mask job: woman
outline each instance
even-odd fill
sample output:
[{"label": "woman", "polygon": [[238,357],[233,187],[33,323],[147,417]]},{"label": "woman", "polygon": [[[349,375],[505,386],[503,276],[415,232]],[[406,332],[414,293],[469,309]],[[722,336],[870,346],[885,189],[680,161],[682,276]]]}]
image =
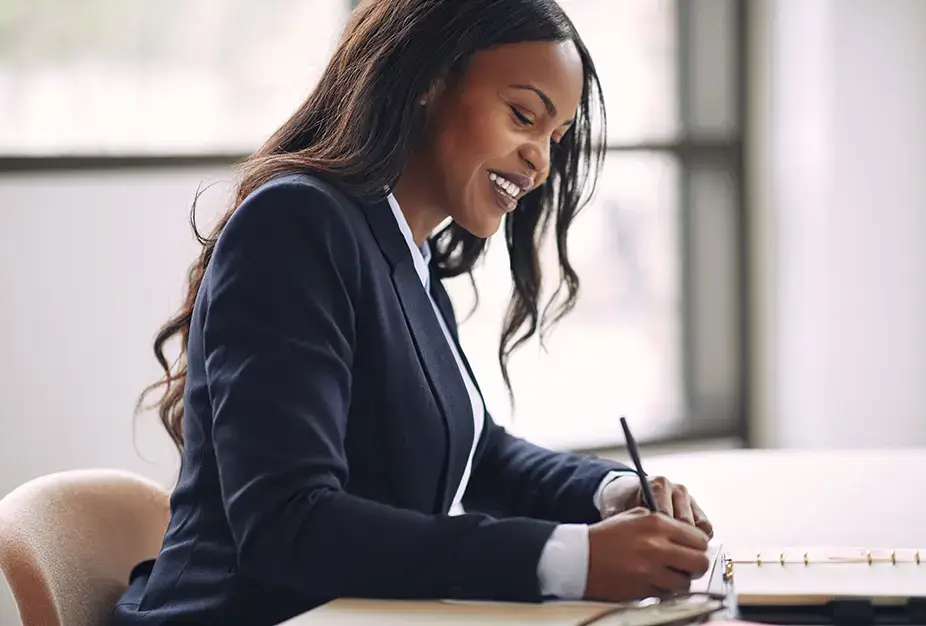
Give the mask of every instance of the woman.
[{"label": "woman", "polygon": [[[166,374],[159,414],[183,453],[170,524],[157,560],[139,566],[110,623],[118,625],[201,623],[275,624],[335,597],[462,598],[533,601],[548,597],[617,600],[684,589],[708,568],[706,549],[710,524],[683,488],[661,478],[652,481],[665,516],[640,511],[639,479],[623,465],[550,452],[511,436],[491,420],[458,340],[453,310],[440,278],[468,272],[504,219],[514,293],[499,351],[503,371],[510,351],[534,332],[540,323],[538,241],[549,225],[555,230],[565,296],[558,313],[570,309],[579,284],[567,257],[567,231],[601,155],[589,129],[598,86],[592,59],[567,18],[553,0],[374,0],[357,9],[316,89],[291,119],[245,164],[234,208],[218,227],[191,272],[187,305],[161,329],[154,347]],[[165,342],[178,335],[184,344],[179,370],[170,369],[162,352]],[[449,515],[461,503],[467,513]]]}]

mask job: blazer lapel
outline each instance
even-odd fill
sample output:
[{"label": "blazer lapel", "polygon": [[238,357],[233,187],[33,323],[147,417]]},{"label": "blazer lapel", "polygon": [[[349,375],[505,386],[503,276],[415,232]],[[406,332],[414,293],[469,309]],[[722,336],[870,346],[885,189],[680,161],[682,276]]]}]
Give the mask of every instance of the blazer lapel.
[{"label": "blazer lapel", "polygon": [[416,271],[405,240],[396,223],[387,200],[362,206],[372,232],[390,265],[392,281],[421,364],[446,427],[447,462],[440,482],[439,506],[442,512],[446,512],[459,485],[472,444],[473,431],[470,400],[450,347],[440,326],[435,311]]}]

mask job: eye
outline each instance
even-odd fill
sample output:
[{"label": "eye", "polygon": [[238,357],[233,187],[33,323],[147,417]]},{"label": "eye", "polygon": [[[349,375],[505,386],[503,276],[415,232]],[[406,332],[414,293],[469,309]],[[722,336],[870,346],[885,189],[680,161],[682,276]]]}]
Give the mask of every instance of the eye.
[{"label": "eye", "polygon": [[515,106],[509,104],[509,107],[517,119],[520,124],[527,126],[533,125],[532,121],[518,110]]}]

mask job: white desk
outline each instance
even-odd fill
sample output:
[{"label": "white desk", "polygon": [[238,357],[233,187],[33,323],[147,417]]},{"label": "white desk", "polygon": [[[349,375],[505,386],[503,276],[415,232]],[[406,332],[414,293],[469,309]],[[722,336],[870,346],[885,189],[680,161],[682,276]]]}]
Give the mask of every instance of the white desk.
[{"label": "white desk", "polygon": [[[663,475],[686,486],[712,520],[716,538],[725,545],[851,545],[889,547],[916,547],[926,544],[926,496],[922,496],[926,473],[926,449],[901,449],[895,450],[829,451],[742,450],[678,454],[643,459],[644,469],[651,475]],[[285,626],[324,625],[390,625],[495,623],[502,624],[573,624],[597,612],[600,606],[474,605],[340,600],[286,622]]]},{"label": "white desk", "polygon": [[713,522],[716,536],[726,545],[745,544],[801,545],[821,544],[922,546],[926,541],[926,497],[921,495],[926,478],[926,448],[860,451],[739,450],[671,455],[643,460],[645,470],[652,475],[662,474],[686,485]]}]

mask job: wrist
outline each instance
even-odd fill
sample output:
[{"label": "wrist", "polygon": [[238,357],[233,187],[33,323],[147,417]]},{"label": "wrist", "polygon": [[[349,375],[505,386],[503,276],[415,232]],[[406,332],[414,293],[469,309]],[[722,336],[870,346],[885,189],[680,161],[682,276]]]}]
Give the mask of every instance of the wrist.
[{"label": "wrist", "polygon": [[596,495],[596,506],[601,514],[602,519],[612,516],[625,510],[630,507],[631,503],[623,494],[632,493],[639,484],[638,474],[632,471],[610,472],[602,482]]},{"label": "wrist", "polygon": [[581,600],[585,595],[588,571],[589,545],[589,527],[584,524],[562,524],[557,526],[544,547],[539,560],[537,572],[540,594],[545,597],[553,597],[565,600]]},{"label": "wrist", "polygon": [[582,599],[593,601],[606,597],[601,590],[596,588],[598,583],[603,577],[597,574],[601,566],[600,530],[597,524],[589,527],[588,534],[588,540],[589,554],[587,564],[586,579],[586,583]]}]

